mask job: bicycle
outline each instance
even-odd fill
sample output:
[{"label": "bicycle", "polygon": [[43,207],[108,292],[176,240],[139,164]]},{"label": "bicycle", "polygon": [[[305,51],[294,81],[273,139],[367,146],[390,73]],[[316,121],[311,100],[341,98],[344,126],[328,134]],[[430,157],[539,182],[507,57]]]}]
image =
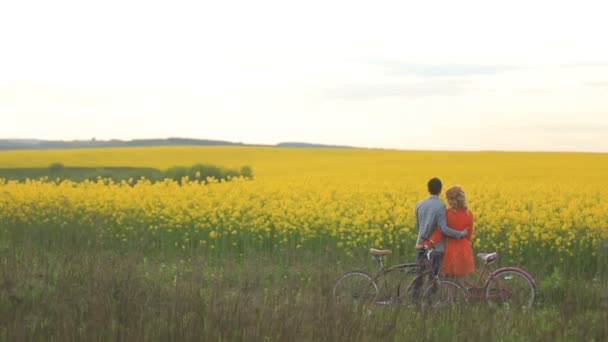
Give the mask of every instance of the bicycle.
[{"label": "bicycle", "polygon": [[[491,253],[478,253],[478,257],[484,262],[482,269],[477,272],[477,280],[473,282],[463,278],[460,285],[456,282],[467,295],[468,298],[479,301],[486,301],[491,307],[502,306],[506,308],[532,309],[536,296],[537,285],[532,275],[522,268],[511,266],[501,267],[496,269],[492,269],[492,265],[498,258],[498,252]],[[423,277],[431,272],[426,270],[418,277]],[[405,292],[411,292],[411,284],[406,288]]]},{"label": "bicycle", "polygon": [[[435,307],[456,304],[468,300],[466,292],[457,283],[434,276],[429,278],[425,285],[424,279],[431,271],[430,259],[433,249],[425,250],[425,260],[422,264],[414,263],[406,263],[385,267],[384,257],[391,254],[392,250],[380,250],[372,248],[370,252],[379,265],[379,271],[373,274],[363,270],[348,271],[338,278],[333,288],[333,294],[335,301],[339,304],[349,304],[353,303],[365,305],[376,304],[415,304],[415,296],[411,294],[414,289],[422,289],[421,302],[423,307]],[[402,273],[395,290],[385,289],[388,282],[381,282],[389,274],[396,271]],[[385,293],[380,292],[382,287]]]},{"label": "bicycle", "polygon": [[524,269],[519,267],[511,266],[502,267],[492,270],[492,266],[498,258],[498,252],[490,253],[478,253],[478,257],[484,262],[483,268],[478,273],[477,279],[474,283],[464,278],[463,283],[470,298],[480,301],[484,301],[488,302],[490,306],[502,306],[506,308],[529,309],[533,307],[536,298],[537,286],[533,276]]}]

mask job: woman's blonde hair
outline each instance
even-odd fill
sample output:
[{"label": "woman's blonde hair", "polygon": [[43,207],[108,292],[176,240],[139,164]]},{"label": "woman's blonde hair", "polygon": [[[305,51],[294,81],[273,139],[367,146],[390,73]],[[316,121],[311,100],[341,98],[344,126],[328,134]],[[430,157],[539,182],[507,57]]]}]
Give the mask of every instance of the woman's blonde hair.
[{"label": "woman's blonde hair", "polygon": [[448,201],[451,208],[456,209],[461,208],[468,209],[468,207],[465,193],[461,186],[455,185],[449,188],[446,192],[446,196]]}]

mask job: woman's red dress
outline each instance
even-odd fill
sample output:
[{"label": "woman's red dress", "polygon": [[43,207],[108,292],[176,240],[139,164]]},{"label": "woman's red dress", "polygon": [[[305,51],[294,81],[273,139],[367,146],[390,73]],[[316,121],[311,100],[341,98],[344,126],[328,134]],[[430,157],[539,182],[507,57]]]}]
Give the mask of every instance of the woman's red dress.
[{"label": "woman's red dress", "polygon": [[446,212],[447,225],[451,228],[461,231],[469,227],[467,236],[461,239],[457,239],[444,236],[443,238],[447,240],[441,270],[442,274],[451,276],[462,277],[475,271],[475,262],[470,240],[473,233],[474,223],[472,211],[466,209],[460,208],[456,210],[449,208]]}]

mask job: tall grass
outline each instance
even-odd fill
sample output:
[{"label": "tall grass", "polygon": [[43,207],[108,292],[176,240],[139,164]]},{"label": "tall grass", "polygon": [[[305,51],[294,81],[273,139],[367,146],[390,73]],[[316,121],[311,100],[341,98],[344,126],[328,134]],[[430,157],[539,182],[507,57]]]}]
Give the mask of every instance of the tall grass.
[{"label": "tall grass", "polygon": [[114,248],[109,245],[97,245],[83,235],[65,234],[45,237],[56,241],[39,240],[32,232],[13,234],[5,231],[0,244],[0,341],[33,340],[80,340],[103,341],[112,340],[147,341],[151,340],[210,341],[242,340],[261,341],[349,341],[458,340],[539,341],[606,340],[608,336],[608,311],[607,282],[599,277],[588,279],[568,278],[559,271],[539,275],[540,287],[538,306],[526,313],[501,309],[493,310],[482,304],[474,304],[457,311],[424,312],[405,306],[379,306],[371,308],[337,307],[331,299],[331,290],[335,280],[341,273],[357,265],[369,266],[369,259],[349,258],[340,254],[305,251],[285,257],[266,252],[227,253],[221,258],[217,254],[183,255],[134,248],[129,250]]}]

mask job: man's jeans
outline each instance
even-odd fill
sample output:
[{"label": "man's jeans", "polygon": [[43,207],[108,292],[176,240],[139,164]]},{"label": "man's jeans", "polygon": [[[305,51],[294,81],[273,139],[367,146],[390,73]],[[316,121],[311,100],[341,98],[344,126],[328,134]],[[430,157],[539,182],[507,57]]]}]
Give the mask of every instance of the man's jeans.
[{"label": "man's jeans", "polygon": [[[432,271],[429,275],[429,280],[433,280],[433,277],[437,276],[441,267],[442,260],[443,256],[443,252],[431,252],[431,256],[430,261],[431,263]],[[412,303],[414,304],[418,302],[418,299],[420,288],[423,282],[421,277],[413,284],[412,293]],[[417,251],[417,264],[422,265],[424,261],[424,258],[426,258],[425,251]],[[416,275],[420,275],[423,270],[423,267],[419,267]]]}]

